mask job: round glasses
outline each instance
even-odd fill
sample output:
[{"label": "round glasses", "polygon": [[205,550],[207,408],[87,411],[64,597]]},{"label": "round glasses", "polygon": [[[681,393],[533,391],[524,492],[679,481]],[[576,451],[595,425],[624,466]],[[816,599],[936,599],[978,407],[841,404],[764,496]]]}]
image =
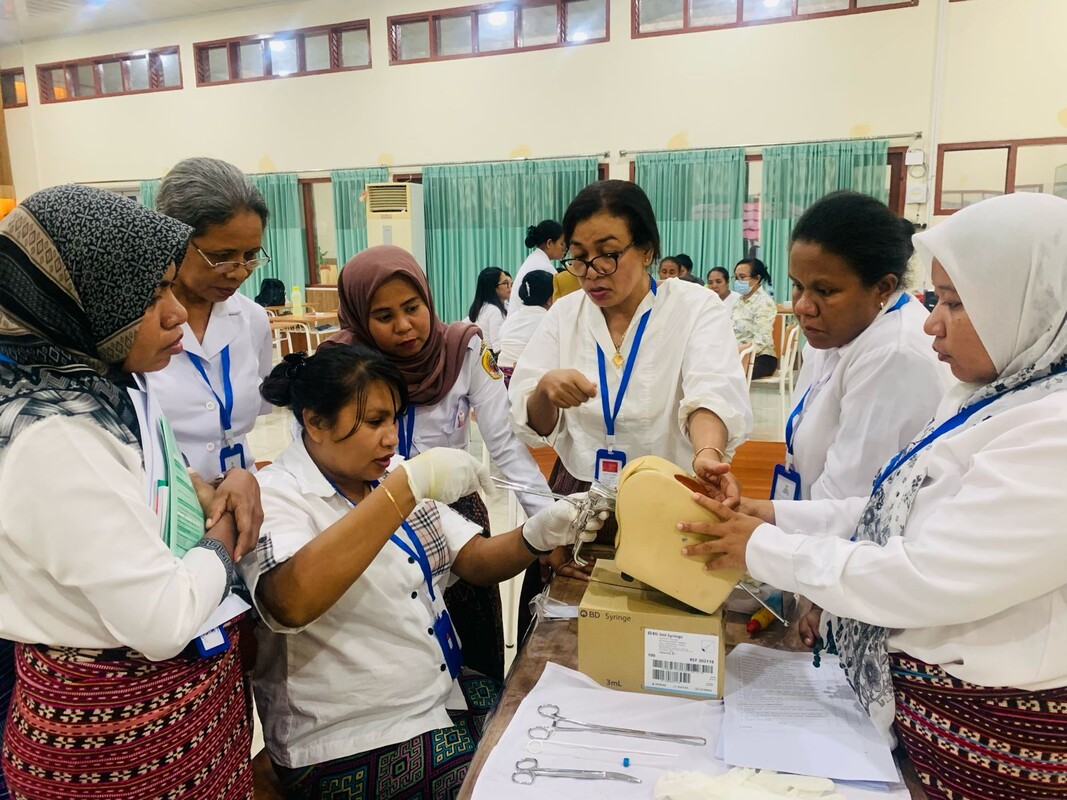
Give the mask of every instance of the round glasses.
[{"label": "round glasses", "polygon": [[256,269],[267,265],[272,259],[260,248],[260,255],[254,258],[243,261],[226,261],[214,262],[197,246],[193,245],[196,250],[205,262],[214,270],[223,274],[231,272],[241,268],[246,270],[250,273]]},{"label": "round glasses", "polygon": [[579,278],[584,278],[591,268],[598,276],[607,276],[617,271],[619,258],[634,245],[634,241],[630,243],[617,252],[604,253],[588,260],[575,257],[563,257],[560,262],[567,271]]}]

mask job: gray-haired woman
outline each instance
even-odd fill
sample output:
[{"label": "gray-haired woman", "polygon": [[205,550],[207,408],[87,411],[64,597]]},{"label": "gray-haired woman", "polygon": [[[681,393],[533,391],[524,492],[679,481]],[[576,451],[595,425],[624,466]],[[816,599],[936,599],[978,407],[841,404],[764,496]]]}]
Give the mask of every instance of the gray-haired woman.
[{"label": "gray-haired woman", "polygon": [[[246,438],[259,416],[272,410],[259,396],[259,386],[271,368],[271,333],[264,309],[236,291],[257,269],[270,261],[261,246],[269,211],[261,194],[238,168],[224,161],[207,158],[192,158],[179,162],[162,180],[156,203],[159,211],[194,228],[173,292],[188,311],[188,322],[183,326],[185,351],[165,369],[149,377],[150,388],[170,421],[179,444],[191,467],[209,482],[232,468],[255,469],[255,461]],[[254,479],[248,478],[250,496],[218,499],[235,513],[243,536],[257,535],[261,516]]]}]

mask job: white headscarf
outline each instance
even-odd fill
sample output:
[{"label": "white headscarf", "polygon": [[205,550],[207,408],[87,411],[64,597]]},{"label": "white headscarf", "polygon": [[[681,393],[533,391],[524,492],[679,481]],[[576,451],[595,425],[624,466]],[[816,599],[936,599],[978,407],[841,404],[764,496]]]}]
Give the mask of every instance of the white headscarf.
[{"label": "white headscarf", "polygon": [[[915,237],[916,250],[925,260],[937,259],[951,278],[980,339],[999,373],[991,384],[961,384],[947,394],[936,417],[902,453],[909,453],[914,443],[923,442],[940,423],[963,408],[988,400],[988,405],[945,436],[951,436],[1005,410],[1067,387],[1067,200],[1048,195],[1017,193],[981,202],[963,210],[930,231]],[[888,665],[886,629],[862,621],[823,614],[823,632],[829,651],[838,650],[843,668],[860,701],[889,741],[894,713],[893,687]],[[875,488],[852,538],[884,545],[890,537],[902,535],[915,497],[926,478],[928,443]]]}]

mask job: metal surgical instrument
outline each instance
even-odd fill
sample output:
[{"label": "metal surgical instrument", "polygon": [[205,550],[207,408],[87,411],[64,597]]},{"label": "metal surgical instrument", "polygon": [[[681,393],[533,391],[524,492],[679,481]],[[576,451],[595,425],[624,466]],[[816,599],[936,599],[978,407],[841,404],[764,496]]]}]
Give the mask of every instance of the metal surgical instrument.
[{"label": "metal surgical instrument", "polygon": [[642,782],[640,778],[622,773],[597,770],[546,768],[539,767],[537,759],[527,758],[516,761],[515,770],[512,776],[513,782],[525,785],[529,785],[533,783],[536,777],[557,778],[567,778],[581,780],[612,780],[638,784]]},{"label": "metal surgical instrument", "polygon": [[556,731],[564,732],[568,731],[587,732],[655,740],[695,746],[704,746],[708,742],[704,737],[606,726],[561,717],[559,707],[554,704],[543,704],[538,707],[538,714],[553,721],[550,726],[538,726],[530,728],[528,732],[530,739],[547,740]]}]

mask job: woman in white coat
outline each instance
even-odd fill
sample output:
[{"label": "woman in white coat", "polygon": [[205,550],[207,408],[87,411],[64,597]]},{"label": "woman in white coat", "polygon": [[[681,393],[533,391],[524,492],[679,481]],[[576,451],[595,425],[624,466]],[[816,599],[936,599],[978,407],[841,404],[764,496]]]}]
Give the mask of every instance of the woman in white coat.
[{"label": "woman in white coat", "polygon": [[[468,450],[471,413],[476,413],[480,432],[493,461],[508,480],[547,491],[547,484],[529,450],[512,433],[508,419],[508,396],[494,358],[471,323],[444,324],[437,318],[427,278],[411,254],[396,246],[372,246],[350,260],[344,267],[339,288],[339,330],[323,346],[356,343],[382,352],[401,370],[407,382],[411,403],[400,423],[399,455],[408,458],[437,446]],[[503,677],[503,634],[499,592],[496,587],[475,587],[461,580],[451,586],[445,595],[464,646],[464,662],[484,675]],[[489,514],[478,494],[470,494],[452,505],[460,514],[479,525],[488,536]],[[530,517],[553,501],[536,495],[519,495],[519,502]]]},{"label": "woman in white coat", "polygon": [[687,551],[711,556],[709,567],[744,567],[756,578],[812,598],[826,609],[824,641],[834,645],[858,698],[888,738],[892,725],[934,800],[1056,798],[1067,796],[1067,538],[1063,533],[1067,496],[1063,489],[1067,421],[1067,201],[1048,195],[1017,193],[971,205],[914,240],[920,254],[930,263],[938,304],[926,323],[935,350],[959,381],[946,395],[933,421],[880,472],[869,498],[744,505],[761,518],[737,513],[712,501],[698,500],[725,520],[717,524],[684,524],[680,528],[716,537]]},{"label": "woman in white coat", "polygon": [[914,227],[873,197],[843,190],[819,200],[803,214],[792,232],[789,261],[793,311],[808,342],[786,429],[787,464],[775,472],[775,499],[834,499],[868,495],[873,476],[890,457],[901,449],[931,418],[953,378],[931,348],[932,338],[922,330],[929,313],[902,288],[913,248]]},{"label": "woman in white coat", "polygon": [[[271,367],[272,347],[270,329],[264,309],[237,291],[244,281],[270,260],[260,246],[269,212],[261,194],[235,166],[217,159],[191,158],[178,163],[162,180],[156,203],[160,212],[190,225],[194,230],[173,290],[189,314],[184,326],[184,352],[172,360],[165,370],[148,375],[149,386],[171,423],[178,442],[190,466],[209,482],[232,469],[255,470],[255,459],[246,437],[259,417],[272,409],[259,395],[259,386]],[[257,537],[262,514],[255,496],[218,498],[236,513],[241,530],[252,529]]]},{"label": "woman in white coat", "polygon": [[523,280],[530,272],[539,270],[555,275],[556,271],[551,261],[561,259],[566,250],[563,237],[563,229],[560,223],[554,220],[544,220],[536,225],[528,227],[524,245],[532,250],[517,272],[511,289],[509,307],[518,307],[521,303],[518,292]]},{"label": "woman in white coat", "polygon": [[480,272],[476,285],[475,296],[468,314],[468,320],[478,326],[483,340],[495,356],[499,354],[501,347],[501,331],[509,311],[508,304],[512,286],[511,278],[506,272],[498,267],[487,267]]}]

